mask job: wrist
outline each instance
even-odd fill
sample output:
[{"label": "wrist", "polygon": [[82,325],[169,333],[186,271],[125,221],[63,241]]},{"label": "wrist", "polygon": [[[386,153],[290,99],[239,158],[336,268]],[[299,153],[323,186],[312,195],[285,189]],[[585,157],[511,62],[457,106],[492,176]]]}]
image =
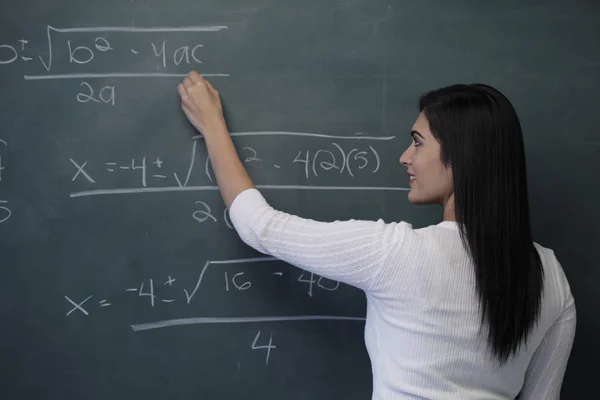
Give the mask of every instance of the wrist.
[{"label": "wrist", "polygon": [[206,123],[205,127],[201,130],[204,136],[222,135],[224,134],[228,135],[229,133],[225,122],[223,118],[216,118]]}]

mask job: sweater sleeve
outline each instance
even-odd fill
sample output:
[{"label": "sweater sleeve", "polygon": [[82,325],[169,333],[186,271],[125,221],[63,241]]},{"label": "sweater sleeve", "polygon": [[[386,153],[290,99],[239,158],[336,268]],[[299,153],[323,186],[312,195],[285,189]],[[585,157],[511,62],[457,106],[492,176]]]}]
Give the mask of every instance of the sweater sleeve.
[{"label": "sweater sleeve", "polygon": [[230,207],[230,218],[241,239],[248,245],[260,252],[280,259],[290,264],[326,278],[339,281],[367,291],[372,289],[391,249],[402,240],[405,223],[385,223],[380,219],[376,221],[349,220],[345,221],[321,222],[303,218],[273,209],[257,189],[248,189],[238,195]]},{"label": "sweater sleeve", "polygon": [[576,327],[576,310],[574,298],[570,294],[566,307],[561,315],[546,334],[542,342],[534,354],[526,374],[524,384],[518,400],[559,400],[561,388],[569,357],[574,339]]}]

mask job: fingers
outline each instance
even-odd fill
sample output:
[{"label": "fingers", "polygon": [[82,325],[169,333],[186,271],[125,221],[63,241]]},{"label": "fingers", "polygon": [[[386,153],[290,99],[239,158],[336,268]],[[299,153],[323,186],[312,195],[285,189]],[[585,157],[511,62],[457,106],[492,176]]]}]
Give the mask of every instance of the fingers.
[{"label": "fingers", "polygon": [[195,71],[190,71],[183,81],[185,88],[188,89],[193,86],[199,84],[203,84],[207,81]]},{"label": "fingers", "polygon": [[195,71],[191,71],[184,79],[182,83],[178,85],[178,91],[181,97],[190,95],[190,90],[195,86],[203,86],[213,95],[218,97],[218,91],[213,87],[211,83],[202,76]]},{"label": "fingers", "polygon": [[209,90],[213,95],[217,95],[218,93],[218,92],[212,85],[209,81],[205,81],[207,86]]},{"label": "fingers", "polygon": [[179,84],[178,87],[178,92],[181,98],[187,97],[187,92],[183,84]]},{"label": "fingers", "polygon": [[187,77],[193,84],[204,81],[204,78],[199,75],[195,70],[191,70],[193,71],[190,71]]},{"label": "fingers", "polygon": [[190,79],[188,75],[183,81],[184,88],[187,90],[188,89],[195,85],[194,84],[191,79]]}]

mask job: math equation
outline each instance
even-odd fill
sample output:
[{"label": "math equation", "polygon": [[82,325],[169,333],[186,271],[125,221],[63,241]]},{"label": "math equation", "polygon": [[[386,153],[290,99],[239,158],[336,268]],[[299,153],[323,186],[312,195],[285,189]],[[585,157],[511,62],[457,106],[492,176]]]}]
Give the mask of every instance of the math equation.
[{"label": "math equation", "polygon": [[[258,263],[262,265],[279,261],[272,257],[258,257],[253,258],[222,260],[212,260],[206,261],[194,282],[181,282],[174,274],[166,274],[159,278],[148,278],[134,282],[129,286],[123,288],[118,300],[114,300],[108,297],[91,294],[78,298],[72,295],[65,295],[65,316],[71,318],[81,318],[92,317],[96,314],[125,303],[131,304],[136,302],[152,309],[157,308],[187,306],[193,303],[196,296],[208,285],[212,289],[219,286],[225,296],[230,292],[245,292],[253,290],[252,278],[248,278],[245,270],[234,272],[218,268],[225,266],[238,265],[249,269]],[[236,324],[258,322],[311,321],[317,320],[364,321],[364,317],[316,315],[260,315],[262,316],[208,317],[197,317],[160,320],[130,325],[131,331],[138,332],[187,325],[210,324]],[[294,267],[280,268],[278,263],[277,267],[268,269],[260,268],[260,273],[253,275],[260,279],[262,288],[257,290],[264,290],[265,280],[270,278],[274,284],[288,275],[292,276],[292,281],[303,288],[306,298],[310,299],[317,295],[335,292],[340,288],[341,283]],[[268,365],[271,351],[277,347],[273,345],[273,334],[269,334],[268,345],[258,344],[262,331],[258,331],[251,345],[252,350],[265,349],[265,364]]]},{"label": "math equation", "polygon": [[[15,64],[32,65],[32,70],[40,72],[23,75],[23,79],[28,81],[55,80],[77,80],[80,90],[72,96],[78,103],[117,105],[117,85],[105,83],[107,78],[182,78],[191,69],[199,69],[205,77],[228,77],[229,73],[217,71],[206,71],[207,63],[205,41],[211,42],[211,37],[229,28],[224,25],[180,27],[75,27],[59,28],[48,25],[45,34],[37,41],[22,37],[0,44],[0,67]],[[216,50],[208,48],[210,54]],[[104,83],[95,83],[96,79]]]},{"label": "math equation", "polygon": [[[239,155],[248,170],[255,173],[258,189],[273,190],[321,190],[362,191],[372,190],[391,191],[408,190],[402,187],[367,186],[330,184],[339,182],[344,177],[347,183],[355,180],[368,181],[382,171],[381,148],[396,137],[377,137],[364,135],[340,136],[294,132],[233,132],[232,136],[249,138],[270,137],[270,143],[279,138],[292,136],[296,138],[293,146],[279,147],[276,156],[251,144],[239,146]],[[95,196],[108,196],[190,191],[202,192],[218,190],[208,153],[199,151],[201,137],[196,137],[191,145],[187,170],[174,171],[161,155],[150,155],[122,160],[108,159],[87,160],[74,155],[69,160],[70,177],[75,189],[70,194],[71,198]],[[214,212],[216,204],[201,200],[196,200],[191,213],[192,218],[199,223],[209,222],[223,222],[227,227],[232,228],[226,209],[221,212]],[[301,181],[292,185],[282,182],[260,182],[262,174],[269,169],[277,172],[277,176],[286,177],[293,176]],[[126,181],[132,184],[128,187],[111,187],[118,177],[127,176]]]}]

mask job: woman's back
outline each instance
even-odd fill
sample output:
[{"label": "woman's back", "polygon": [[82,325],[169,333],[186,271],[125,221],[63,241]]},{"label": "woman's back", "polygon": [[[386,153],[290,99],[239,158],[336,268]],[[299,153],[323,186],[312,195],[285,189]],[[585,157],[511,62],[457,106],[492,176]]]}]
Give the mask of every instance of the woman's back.
[{"label": "woman's back", "polygon": [[523,389],[522,398],[554,399],[559,397],[559,391],[575,327],[575,307],[565,275],[553,252],[536,244],[544,268],[545,282],[540,318],[527,341],[517,354],[502,366],[492,357],[488,347],[486,331],[481,332],[480,313],[473,267],[463,246],[455,222],[443,222],[438,225],[414,230],[408,226],[401,228],[404,232],[402,240],[392,249],[372,292],[367,293],[369,300],[366,342],[373,360],[375,399],[421,398],[436,399],[513,399]]}]

